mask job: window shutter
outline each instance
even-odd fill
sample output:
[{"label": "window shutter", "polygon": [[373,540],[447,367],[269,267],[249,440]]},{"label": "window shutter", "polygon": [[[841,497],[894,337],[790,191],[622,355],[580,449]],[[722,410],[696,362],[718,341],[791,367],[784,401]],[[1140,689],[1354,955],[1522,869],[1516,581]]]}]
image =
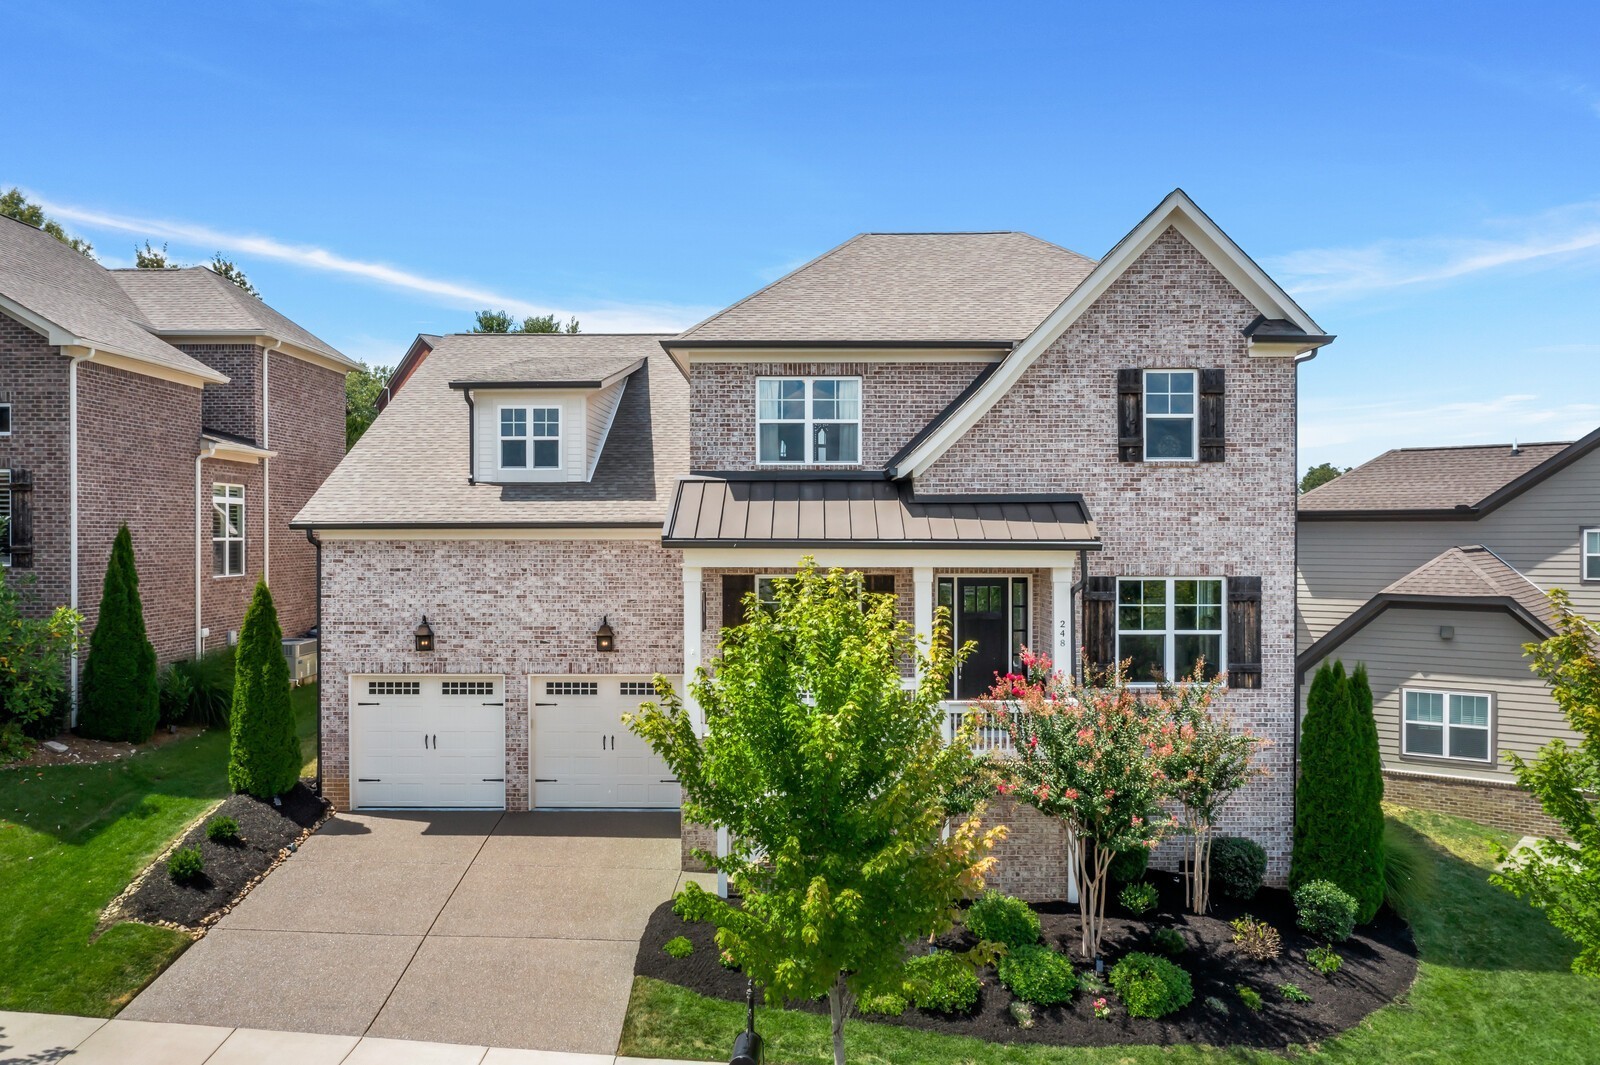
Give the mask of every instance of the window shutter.
[{"label": "window shutter", "polygon": [[866,574],[864,578],[864,590],[869,593],[880,594],[895,594],[895,578],[893,574]]},{"label": "window shutter", "polygon": [[742,624],[748,619],[745,598],[755,590],[755,577],[751,574],[725,574],[722,578],[722,599],[721,626],[726,627]]},{"label": "window shutter", "polygon": [[1222,462],[1225,456],[1225,371],[1220,368],[1199,370],[1199,399],[1198,403],[1200,462]]},{"label": "window shutter", "polygon": [[10,511],[7,526],[10,547],[9,551],[13,568],[27,569],[33,567],[33,553],[32,502],[33,479],[30,470],[10,470]]},{"label": "window shutter", "polygon": [[1228,683],[1231,687],[1245,689],[1259,689],[1262,684],[1261,645],[1261,577],[1230,577],[1227,582],[1228,590],[1228,645],[1227,650],[1229,669]]},{"label": "window shutter", "polygon": [[1091,668],[1101,670],[1112,668],[1116,660],[1116,578],[1111,576],[1088,576],[1084,583],[1084,653]]},{"label": "window shutter", "polygon": [[1143,374],[1138,368],[1123,368],[1118,370],[1117,381],[1117,425],[1119,462],[1140,462],[1144,459],[1143,406]]}]

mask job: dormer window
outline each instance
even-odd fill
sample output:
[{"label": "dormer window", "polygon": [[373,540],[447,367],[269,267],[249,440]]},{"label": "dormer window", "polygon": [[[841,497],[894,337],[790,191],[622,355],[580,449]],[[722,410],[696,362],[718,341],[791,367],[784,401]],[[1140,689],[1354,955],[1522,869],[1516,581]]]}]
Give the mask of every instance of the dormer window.
[{"label": "dormer window", "polygon": [[509,470],[536,469],[554,470],[560,467],[560,423],[561,411],[559,407],[519,407],[500,407],[500,467]]},{"label": "dormer window", "polygon": [[860,378],[757,378],[757,414],[758,462],[765,464],[822,465],[854,465],[860,463]]}]

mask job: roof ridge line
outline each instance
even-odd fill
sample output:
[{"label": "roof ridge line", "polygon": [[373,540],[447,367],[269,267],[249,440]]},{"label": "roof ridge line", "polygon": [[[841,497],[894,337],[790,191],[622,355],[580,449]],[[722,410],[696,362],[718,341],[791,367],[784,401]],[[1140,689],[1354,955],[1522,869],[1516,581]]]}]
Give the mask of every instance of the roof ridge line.
[{"label": "roof ridge line", "polygon": [[672,336],[682,338],[726,315],[799,273],[862,239],[868,233],[860,232],[841,243],[828,249],[733,303]]}]

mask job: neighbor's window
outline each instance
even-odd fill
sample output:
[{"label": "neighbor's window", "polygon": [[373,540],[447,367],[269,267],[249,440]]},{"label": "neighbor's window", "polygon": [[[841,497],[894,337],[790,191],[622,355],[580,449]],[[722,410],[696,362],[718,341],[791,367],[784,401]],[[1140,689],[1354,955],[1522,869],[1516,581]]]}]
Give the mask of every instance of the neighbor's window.
[{"label": "neighbor's window", "polygon": [[1600,528],[1590,528],[1582,531],[1582,548],[1581,573],[1582,579],[1600,581]]},{"label": "neighbor's window", "polygon": [[1129,659],[1128,679],[1135,684],[1189,677],[1199,659],[1205,659],[1205,676],[1214,677],[1223,671],[1223,581],[1219,579],[1158,578],[1150,579],[1118,579],[1117,622],[1117,660]]},{"label": "neighbor's window", "polygon": [[7,436],[11,435],[12,429],[12,405],[9,403],[4,403],[0,405],[0,436]]},{"label": "neighbor's window", "polygon": [[1491,762],[1490,745],[1491,700],[1488,694],[1433,691],[1404,690],[1403,753],[1407,755]]},{"label": "neighbor's window", "polygon": [[757,383],[758,460],[764,464],[855,464],[860,462],[860,378],[758,378]]},{"label": "neighbor's window", "polygon": [[500,465],[502,469],[557,469],[560,464],[560,407],[505,407],[500,409]]},{"label": "neighbor's window", "polygon": [[241,485],[213,484],[213,576],[236,576],[245,573],[245,488]]},{"label": "neighbor's window", "polygon": [[1144,380],[1145,456],[1147,460],[1195,460],[1197,455],[1196,387],[1197,373],[1191,370],[1175,371],[1146,371]]}]

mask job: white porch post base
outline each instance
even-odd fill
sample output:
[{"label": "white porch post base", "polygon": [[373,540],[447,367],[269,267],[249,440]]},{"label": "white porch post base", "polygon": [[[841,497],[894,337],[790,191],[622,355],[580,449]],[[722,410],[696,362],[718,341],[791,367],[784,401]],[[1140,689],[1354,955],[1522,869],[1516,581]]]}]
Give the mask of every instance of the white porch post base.
[{"label": "white porch post base", "polygon": [[1069,830],[1067,836],[1067,902],[1076,903],[1079,897],[1078,872],[1076,858],[1076,840],[1075,833]]},{"label": "white porch post base", "polygon": [[[718,858],[725,857],[729,851],[729,835],[726,827],[719,826],[716,831],[716,837],[715,852]],[[719,870],[717,874],[717,895],[724,900],[728,897],[728,878],[725,871]]]},{"label": "white porch post base", "polygon": [[[934,591],[934,571],[932,567],[913,567],[913,624],[919,647],[926,649],[931,646],[935,614]],[[921,665],[919,660],[918,671],[920,677]]]}]

